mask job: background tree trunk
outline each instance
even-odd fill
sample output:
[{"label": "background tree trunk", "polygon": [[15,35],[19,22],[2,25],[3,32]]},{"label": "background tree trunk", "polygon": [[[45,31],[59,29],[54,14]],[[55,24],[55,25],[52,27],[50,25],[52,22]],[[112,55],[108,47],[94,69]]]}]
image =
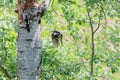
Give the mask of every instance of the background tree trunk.
[{"label": "background tree trunk", "polygon": [[[18,15],[19,21],[18,38],[18,80],[39,80],[40,76],[40,70],[41,56],[42,53],[41,52],[42,45],[41,36],[41,25],[40,27],[41,19],[42,17],[44,12],[47,8],[50,2],[50,0],[46,0],[40,5],[38,2],[38,0],[18,0]],[[29,31],[28,29],[29,27]]]}]

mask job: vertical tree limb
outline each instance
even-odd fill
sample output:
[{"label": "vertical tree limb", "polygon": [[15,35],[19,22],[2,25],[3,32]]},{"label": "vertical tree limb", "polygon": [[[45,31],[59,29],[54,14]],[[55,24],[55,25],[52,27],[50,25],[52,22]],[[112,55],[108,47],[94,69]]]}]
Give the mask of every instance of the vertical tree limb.
[{"label": "vertical tree limb", "polygon": [[94,35],[98,29],[99,29],[100,25],[101,18],[102,10],[100,10],[99,20],[98,21],[98,25],[96,29],[94,30],[92,19],[92,17],[90,15],[90,11],[89,11],[87,2],[86,1],[87,14],[89,19],[89,23],[91,28],[91,47],[92,45],[91,51],[92,49],[91,57],[90,66],[91,64],[90,75],[90,80],[94,79],[93,78],[94,66],[93,65],[94,61],[95,47],[94,39]]},{"label": "vertical tree limb", "polygon": [[90,80],[92,80],[93,74],[93,65],[94,53],[95,53],[94,50],[94,29],[92,24],[92,20],[90,14],[90,13],[87,9],[87,14],[89,18],[91,29],[91,42],[92,48],[91,61],[90,60],[91,65],[90,76]]}]

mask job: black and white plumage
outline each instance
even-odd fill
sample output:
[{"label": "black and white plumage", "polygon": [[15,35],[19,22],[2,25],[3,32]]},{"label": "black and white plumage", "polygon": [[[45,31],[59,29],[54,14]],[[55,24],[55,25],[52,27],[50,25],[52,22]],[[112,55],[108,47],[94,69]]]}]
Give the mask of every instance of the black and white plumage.
[{"label": "black and white plumage", "polygon": [[62,44],[62,40],[63,36],[59,31],[52,31],[52,41],[54,46],[57,47],[61,44]]}]

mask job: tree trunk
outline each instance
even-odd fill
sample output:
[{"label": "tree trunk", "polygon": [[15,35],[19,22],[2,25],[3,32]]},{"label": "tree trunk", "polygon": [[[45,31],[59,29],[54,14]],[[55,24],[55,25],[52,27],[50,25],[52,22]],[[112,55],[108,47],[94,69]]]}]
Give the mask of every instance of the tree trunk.
[{"label": "tree trunk", "polygon": [[41,4],[38,3],[38,0],[18,0],[18,13],[19,23],[18,27],[19,25],[18,34],[18,80],[39,80],[40,76],[40,70],[41,56],[42,53],[41,52],[42,45],[41,36],[41,19],[45,11],[49,5],[50,1],[51,0],[46,0]]}]

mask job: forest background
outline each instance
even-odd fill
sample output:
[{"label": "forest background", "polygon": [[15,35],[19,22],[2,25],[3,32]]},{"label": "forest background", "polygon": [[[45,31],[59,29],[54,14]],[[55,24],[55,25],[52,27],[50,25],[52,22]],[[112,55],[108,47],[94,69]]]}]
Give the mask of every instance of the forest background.
[{"label": "forest background", "polygon": [[[94,41],[95,45],[93,63],[94,68],[93,69],[93,79],[96,80],[120,80],[120,26],[120,1],[118,0],[53,0],[53,1],[42,19],[42,55],[41,76],[40,80],[89,80],[90,75],[91,65],[92,46],[94,46],[90,43],[92,42],[91,25],[91,23],[93,27],[95,32],[94,37]],[[13,80],[17,79],[16,78],[17,70],[17,44],[18,20],[18,16],[14,11],[17,7],[17,0],[0,0],[0,80],[8,80],[11,76]],[[51,39],[51,34],[53,30],[55,30],[60,31],[63,35],[63,45],[56,48],[53,45]],[[41,3],[44,0],[40,0]]]}]

